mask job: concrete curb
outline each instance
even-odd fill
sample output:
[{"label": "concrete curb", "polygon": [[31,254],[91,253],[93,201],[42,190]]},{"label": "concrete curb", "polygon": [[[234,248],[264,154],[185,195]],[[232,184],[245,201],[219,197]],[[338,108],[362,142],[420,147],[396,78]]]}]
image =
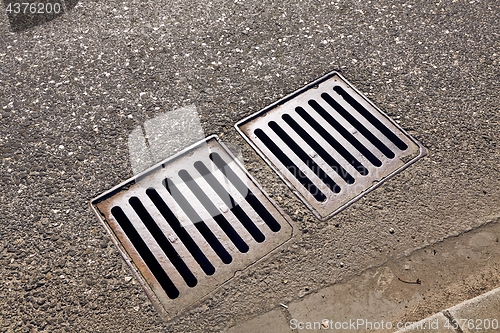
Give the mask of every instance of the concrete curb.
[{"label": "concrete curb", "polygon": [[[454,332],[461,333],[482,331],[487,332],[500,332],[499,321],[500,323],[500,287],[471,299],[465,301],[439,313],[433,315],[415,323],[413,327],[399,330],[395,333],[403,333],[420,332],[423,330],[430,332]],[[435,323],[437,320],[439,325],[435,325],[433,330],[431,323]],[[447,320],[447,327],[444,326]]]}]

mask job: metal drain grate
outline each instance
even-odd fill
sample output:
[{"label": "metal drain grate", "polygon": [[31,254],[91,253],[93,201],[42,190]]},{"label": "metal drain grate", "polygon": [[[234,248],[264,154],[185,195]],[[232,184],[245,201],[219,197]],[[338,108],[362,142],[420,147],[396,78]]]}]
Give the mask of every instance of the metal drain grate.
[{"label": "metal drain grate", "polygon": [[325,219],[335,214],[380,184],[384,180],[405,168],[427,153],[425,148],[402,129],[369,101],[336,72],[329,74],[245,119],[236,124],[236,128],[260,155],[278,174],[320,219]]},{"label": "metal drain grate", "polygon": [[244,269],[292,237],[292,228],[285,216],[263,192],[259,186],[218,140],[212,136],[107,192],[92,201],[91,205],[117,245],[125,259],[130,265],[155,306],[167,320],[232,278],[236,271]]}]

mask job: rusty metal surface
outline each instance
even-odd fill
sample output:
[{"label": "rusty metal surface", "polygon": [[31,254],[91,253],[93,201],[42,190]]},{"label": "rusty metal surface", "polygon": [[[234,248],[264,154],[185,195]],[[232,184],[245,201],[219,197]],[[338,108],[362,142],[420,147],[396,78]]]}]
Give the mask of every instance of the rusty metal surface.
[{"label": "rusty metal surface", "polygon": [[357,200],[363,195],[379,186],[384,181],[407,167],[426,154],[426,149],[366,98],[339,74],[333,72],[314,82],[256,113],[238,122],[235,126],[238,131],[246,140],[288,185],[294,192],[319,219],[327,219]]},{"label": "rusty metal surface", "polygon": [[[267,196],[243,167],[219,141],[216,136],[211,136],[110,190],[91,201],[91,205],[126,261],[131,267],[151,300],[164,319],[169,320],[187,307],[198,301],[233,277],[236,271],[244,269],[259,260],[291,238],[292,226],[286,216]],[[174,216],[169,219],[164,215],[166,209],[161,208],[162,201]],[[216,162],[221,160],[209,158],[218,155],[227,165],[222,168]],[[209,240],[220,243],[223,248],[214,248]],[[151,229],[149,222],[154,221],[155,230]],[[206,233],[211,233],[216,239],[210,239]],[[148,248],[140,247],[140,241]],[[158,195],[151,194],[153,188]],[[174,192],[174,186],[181,194]],[[199,171],[208,171],[208,175]],[[186,181],[186,174],[191,178]],[[246,221],[240,216],[247,216]],[[203,254],[195,252],[196,248]],[[195,213],[189,210],[188,204]],[[156,266],[150,264],[153,260]]]}]

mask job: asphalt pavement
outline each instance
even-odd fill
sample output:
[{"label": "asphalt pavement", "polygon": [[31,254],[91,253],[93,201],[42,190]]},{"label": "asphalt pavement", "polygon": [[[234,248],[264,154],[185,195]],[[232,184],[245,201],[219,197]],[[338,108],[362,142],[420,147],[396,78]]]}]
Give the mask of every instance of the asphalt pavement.
[{"label": "asphalt pavement", "polygon": [[[219,332],[325,287],[439,241],[475,229],[500,216],[499,81],[499,38],[500,6],[498,1],[319,1],[111,1],[82,1],[62,15],[37,26],[13,31],[6,13],[0,14],[0,208],[0,332]],[[131,130],[164,112],[195,104],[205,135],[216,134],[225,142],[241,147],[246,168],[296,224],[296,235],[285,248],[244,271],[198,305],[168,323],[163,323],[88,205],[91,199],[132,176],[127,143]],[[238,121],[334,69],[338,71],[429,150],[428,156],[328,221],[320,222],[242,139],[232,126]]]}]

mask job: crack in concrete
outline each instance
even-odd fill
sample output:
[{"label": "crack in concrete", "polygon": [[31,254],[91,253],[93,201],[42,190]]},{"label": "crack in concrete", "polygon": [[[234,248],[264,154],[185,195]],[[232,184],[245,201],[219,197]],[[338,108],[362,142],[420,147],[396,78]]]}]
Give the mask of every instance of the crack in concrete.
[{"label": "crack in concrete", "polygon": [[451,314],[448,310],[443,310],[442,313],[449,321],[450,325],[453,324],[453,326],[452,328],[455,332],[460,333],[464,333],[460,326],[458,322]]}]

